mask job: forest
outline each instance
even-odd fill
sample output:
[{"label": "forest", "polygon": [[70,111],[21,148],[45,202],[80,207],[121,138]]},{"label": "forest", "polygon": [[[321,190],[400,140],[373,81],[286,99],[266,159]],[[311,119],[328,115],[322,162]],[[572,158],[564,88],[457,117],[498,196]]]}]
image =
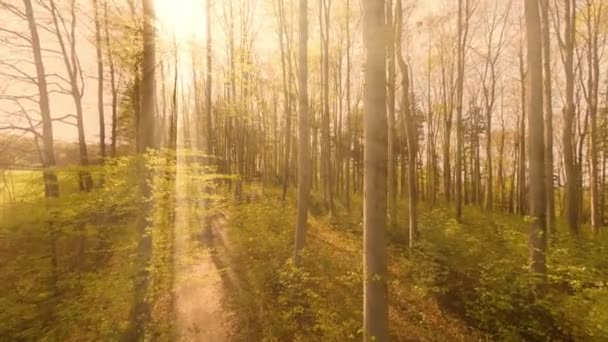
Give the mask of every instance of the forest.
[{"label": "forest", "polygon": [[608,0],[0,0],[0,341],[608,341],[608,187]]}]

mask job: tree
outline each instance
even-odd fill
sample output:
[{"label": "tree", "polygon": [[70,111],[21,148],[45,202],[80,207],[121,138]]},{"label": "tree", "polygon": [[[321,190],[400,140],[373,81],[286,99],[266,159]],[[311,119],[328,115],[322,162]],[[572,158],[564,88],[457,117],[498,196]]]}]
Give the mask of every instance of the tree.
[{"label": "tree", "polygon": [[212,82],[213,78],[212,73],[212,43],[211,8],[211,0],[206,0],[205,20],[206,22],[206,49],[207,47],[206,56],[206,88],[205,97],[207,136],[207,152],[210,156],[214,154],[213,116],[212,97]]},{"label": "tree", "polygon": [[524,48],[523,25],[520,25],[522,29],[522,33],[521,37],[518,58],[519,56],[519,76],[520,84],[521,116],[518,129],[519,137],[517,144],[519,148],[518,153],[517,168],[518,172],[517,177],[517,200],[516,213],[522,215],[526,215],[526,150],[526,118],[527,114],[526,97],[526,81],[528,77],[526,67],[527,67],[524,55]]},{"label": "tree", "polygon": [[112,107],[111,146],[111,156],[116,158],[117,136],[118,120],[117,116],[118,112],[118,88],[116,78],[116,68],[114,58],[114,52],[111,47],[110,40],[108,6],[108,1],[104,0],[104,28],[107,59],[108,60],[110,76],[110,81],[112,100]]},{"label": "tree", "polygon": [[546,273],[545,255],[546,251],[546,195],[544,178],[545,174],[543,103],[542,47],[541,30],[538,0],[525,0],[525,16],[527,43],[527,50],[528,78],[527,82],[528,102],[529,148],[530,210],[531,219],[529,241],[531,263],[530,267],[532,271],[539,273]]},{"label": "tree", "polygon": [[510,10],[511,4],[509,1],[501,13],[499,6],[505,6],[497,2],[493,9],[491,17],[486,19],[483,24],[484,27],[486,51],[484,58],[485,61],[482,76],[482,85],[485,115],[486,153],[486,204],[485,208],[489,211],[493,209],[493,189],[494,185],[493,176],[492,139],[492,122],[496,101],[496,90],[499,73],[497,64],[500,56],[505,45],[505,35],[507,27],[507,20]]},{"label": "tree", "polygon": [[563,153],[563,162],[566,176],[565,207],[566,220],[569,228],[572,234],[578,235],[579,231],[579,217],[577,195],[578,180],[575,157],[575,148],[573,140],[574,131],[573,127],[575,114],[574,91],[574,57],[576,30],[576,0],[565,0],[565,8],[564,19],[565,23],[563,36],[558,32],[558,39],[564,55],[563,62],[566,81],[565,98],[566,103],[563,109],[563,129],[562,133]]},{"label": "tree", "polygon": [[387,143],[386,87],[385,28],[384,23],[385,0],[363,0],[363,34],[365,50],[365,57],[364,124],[365,129],[364,142],[364,293],[364,341],[388,341],[388,309],[387,286],[386,245],[387,183]]},{"label": "tree", "polygon": [[283,183],[282,200],[285,201],[289,184],[290,157],[291,147],[291,141],[292,131],[291,126],[292,118],[291,101],[290,86],[287,68],[288,61],[291,57],[289,39],[285,31],[286,27],[285,20],[284,0],[278,0],[278,5],[276,9],[279,27],[279,43],[281,55],[281,64],[283,88],[284,104],[285,128],[284,166],[283,175]]},{"label": "tree", "polygon": [[[153,176],[141,159],[137,168],[142,176],[139,185],[142,196],[146,202],[143,211],[138,219],[137,226],[139,231],[137,272],[134,280],[135,294],[135,302],[130,315],[131,324],[126,333],[126,340],[139,340],[145,338],[146,328],[150,314],[150,305],[147,292],[150,285],[150,264],[152,256],[152,236],[147,230],[151,225],[150,219],[151,205],[148,200],[151,195],[150,184]],[[143,0],[143,50],[141,86],[141,110],[139,118],[138,141],[137,152],[142,156],[147,150],[155,147],[154,135],[155,129],[156,84],[155,80],[156,58],[156,18],[154,0]]]},{"label": "tree", "polygon": [[330,34],[329,23],[331,4],[331,0],[320,0],[320,9],[319,16],[322,47],[322,75],[323,82],[322,99],[321,142],[321,158],[323,174],[324,196],[328,206],[331,215],[335,215],[335,208],[333,196],[333,184],[331,156],[330,116],[329,95],[329,66],[330,62],[329,49]]},{"label": "tree", "polygon": [[106,156],[105,129],[104,102],[104,69],[102,48],[101,25],[98,0],[93,0],[95,29],[95,42],[97,62],[98,93],[97,91],[98,100],[99,130],[100,138],[100,156],[103,160]]},{"label": "tree", "polygon": [[[82,101],[84,94],[84,78],[77,51],[77,40],[76,31],[77,25],[76,4],[76,0],[71,0],[69,8],[70,12],[70,21],[68,26],[64,18],[59,11],[54,0],[50,0],[50,10],[54,27],[54,31],[61,50],[61,54],[66,70],[70,87],[68,92],[71,96],[74,102],[76,110],[76,115],[80,161],[81,166],[87,167],[89,164],[86,140],[84,128],[84,113]],[[86,169],[79,171],[79,186],[81,191],[90,191],[93,185],[93,181],[90,173]]]},{"label": "tree", "polygon": [[387,21],[387,49],[388,71],[387,96],[388,118],[388,202],[390,223],[394,225],[396,218],[397,185],[396,176],[396,147],[395,108],[395,85],[396,81],[395,40],[395,30],[402,28],[397,28],[393,20],[392,0],[387,0],[387,11],[386,15]]},{"label": "tree", "polygon": [[45,69],[42,57],[40,40],[38,32],[38,28],[31,0],[24,0],[25,10],[27,20],[30,33],[30,38],[36,72],[36,77],[39,96],[38,103],[42,119],[42,140],[43,144],[42,163],[44,169],[43,173],[45,190],[46,197],[59,197],[59,189],[57,177],[53,169],[56,163],[55,160],[53,130],[51,115],[49,95],[47,87],[47,83]]},{"label": "tree", "polygon": [[140,143],[138,147],[138,153],[144,153],[147,149],[155,147],[154,137],[155,127],[156,84],[155,80],[156,60],[156,45],[155,41],[156,37],[155,13],[154,0],[143,0],[143,14],[144,18],[143,35],[143,56],[142,63],[141,94],[141,111],[139,123],[139,127]]},{"label": "tree", "polygon": [[412,112],[410,87],[409,69],[402,55],[401,40],[402,42],[402,24],[403,18],[401,4],[401,0],[398,0],[396,12],[397,46],[397,56],[402,79],[401,88],[402,93],[401,108],[403,116],[403,130],[405,133],[407,145],[407,155],[408,161],[407,166],[408,200],[408,213],[409,245],[411,248],[417,235],[417,171],[416,158],[418,151],[418,141],[417,124],[415,121],[415,116]]},{"label": "tree", "polygon": [[468,38],[470,10],[470,0],[458,0],[458,37],[457,68],[457,88],[456,92],[457,109],[456,107],[457,115],[456,119],[457,133],[456,172],[456,187],[455,191],[457,220],[462,221],[462,212],[463,188],[462,173],[463,169],[462,164],[464,156],[463,154],[464,144],[464,137],[462,116],[463,108],[464,79],[466,51]]},{"label": "tree", "polygon": [[307,0],[299,0],[299,68],[298,72],[299,92],[298,135],[298,199],[297,217],[295,235],[295,253],[294,260],[296,265],[300,265],[301,251],[305,244],[306,238],[309,199],[310,175],[309,138],[310,133],[308,117],[308,5]]},{"label": "tree", "polygon": [[547,195],[547,229],[552,230],[555,223],[555,205],[554,184],[553,177],[554,173],[553,167],[554,163],[553,154],[553,125],[552,86],[551,63],[551,48],[548,0],[540,0],[542,29],[543,51],[544,93],[545,128],[544,132],[545,154],[545,178]]},{"label": "tree", "polygon": [[[599,193],[598,185],[599,181],[598,156],[598,111],[599,89],[600,67],[599,45],[600,25],[602,18],[603,6],[604,2],[595,3],[591,0],[586,0],[585,5],[587,14],[585,19],[587,28],[587,70],[588,74],[586,94],[587,108],[590,119],[589,165],[590,169],[589,175],[590,201],[590,221],[594,233],[597,233],[601,224],[600,220]],[[578,201],[582,201],[581,197]]]}]

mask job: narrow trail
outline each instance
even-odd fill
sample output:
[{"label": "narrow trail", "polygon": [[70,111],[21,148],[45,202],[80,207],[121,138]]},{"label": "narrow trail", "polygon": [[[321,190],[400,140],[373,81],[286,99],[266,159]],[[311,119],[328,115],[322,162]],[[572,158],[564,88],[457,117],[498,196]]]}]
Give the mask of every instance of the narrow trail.
[{"label": "narrow trail", "polygon": [[175,225],[174,258],[175,266],[175,317],[177,337],[178,341],[196,341],[213,342],[230,341],[232,326],[232,315],[226,308],[224,300],[226,295],[225,276],[226,270],[221,261],[226,254],[226,220],[222,217],[212,218],[208,227],[200,214],[200,202],[193,205],[191,198],[185,189],[187,185],[183,181],[178,168],[176,188],[182,191],[177,191]]},{"label": "narrow trail", "polygon": [[186,261],[180,264],[177,271],[176,294],[176,321],[179,341],[203,341],[207,342],[226,341],[230,340],[232,325],[232,314],[225,309],[224,300],[226,293],[226,287],[224,283],[224,269],[218,265],[218,250],[224,248],[223,243],[215,243],[222,238],[225,221],[214,220],[211,230],[201,233],[194,242],[201,244],[202,252],[189,256],[184,256]]}]

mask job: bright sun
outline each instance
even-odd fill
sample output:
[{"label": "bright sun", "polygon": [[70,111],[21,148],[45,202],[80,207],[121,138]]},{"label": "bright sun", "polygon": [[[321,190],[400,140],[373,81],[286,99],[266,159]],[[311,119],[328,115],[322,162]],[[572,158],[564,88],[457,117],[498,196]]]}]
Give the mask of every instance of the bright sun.
[{"label": "bright sun", "polygon": [[157,17],[159,21],[159,30],[161,35],[165,35],[172,40],[174,35],[178,42],[184,42],[193,40],[198,41],[204,38],[205,28],[205,22],[204,1],[198,0],[155,0]]}]

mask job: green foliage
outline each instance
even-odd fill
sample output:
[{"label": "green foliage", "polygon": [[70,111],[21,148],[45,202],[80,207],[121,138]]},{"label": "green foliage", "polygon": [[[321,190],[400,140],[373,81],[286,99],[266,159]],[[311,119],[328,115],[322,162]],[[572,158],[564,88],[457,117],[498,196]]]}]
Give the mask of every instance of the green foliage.
[{"label": "green foliage", "polygon": [[[233,260],[239,280],[230,302],[239,319],[237,330],[242,337],[251,340],[343,340],[355,337],[360,326],[360,312],[361,296],[352,294],[361,294],[360,278],[360,259],[353,259],[351,255],[345,255],[320,241],[309,239],[309,246],[303,253],[303,266],[297,269],[292,263],[293,231],[295,224],[295,209],[290,201],[281,203],[279,194],[271,195],[262,195],[253,202],[239,205],[232,209],[229,223],[230,237],[234,249]],[[316,224],[313,220],[310,229],[314,231]]]},{"label": "green foliage", "polygon": [[[470,207],[465,208],[463,224],[456,222],[451,208],[420,206],[420,236],[412,250],[407,249],[406,203],[399,201],[397,224],[389,228],[388,260],[391,339],[419,338],[423,340],[442,341],[448,336],[457,340],[527,340],[534,341],[557,340],[606,340],[608,300],[605,239],[572,241],[569,236],[559,235],[554,238],[547,257],[549,272],[545,281],[528,271],[528,223],[525,218],[501,214],[489,214]],[[234,263],[240,280],[231,303],[237,315],[243,338],[274,340],[344,340],[360,338],[362,298],[361,238],[362,218],[360,209],[347,211],[337,202],[337,214],[329,219],[318,194],[313,194],[309,233],[302,268],[295,268],[291,262],[295,211],[291,200],[281,203],[279,191],[266,188],[266,195],[259,195],[254,202],[238,204],[231,210],[230,235],[234,245]],[[352,198],[352,208],[360,208],[360,196]]]},{"label": "green foliage", "polygon": [[[200,234],[204,217],[213,213],[221,206],[222,198],[215,192],[216,180],[221,177],[211,168],[202,164],[205,156],[192,151],[155,151],[141,157],[125,157],[106,160],[105,165],[86,168],[94,178],[95,186],[91,192],[79,192],[78,174],[86,169],[77,166],[58,169],[57,173],[60,184],[60,197],[55,199],[44,198],[40,172],[22,172],[16,182],[20,190],[18,200],[0,205],[0,294],[0,337],[14,340],[118,340],[130,324],[130,313],[135,300],[134,279],[139,270],[137,261],[139,235],[138,220],[146,212],[150,215],[146,234],[151,234],[153,243],[150,264],[151,287],[145,295],[152,305],[148,336],[157,340],[170,340],[174,336],[173,323],[174,249],[175,227],[180,217],[180,227],[187,227],[191,235]],[[147,176],[141,170],[142,161],[150,172],[149,197],[145,199],[140,186]]]},{"label": "green foliage", "polygon": [[[363,282],[361,224],[361,212],[356,210],[350,212],[343,210],[341,206],[334,217],[316,216],[309,217],[309,234],[301,268],[295,268],[292,262],[295,209],[291,198],[285,203],[280,202],[280,192],[271,188],[251,202],[239,204],[232,208],[229,226],[230,236],[233,247],[233,262],[238,279],[230,304],[237,316],[239,337],[245,340],[296,341],[300,340],[341,341],[361,339],[363,296]],[[416,287],[411,279],[419,265],[408,259],[405,251],[397,246],[392,246],[389,252],[389,289],[391,304],[390,316],[391,338],[396,341],[411,338],[440,341],[447,336],[470,338],[474,335],[468,333],[457,320],[450,320],[443,315],[426,288]],[[359,204],[361,198],[353,198],[353,208]],[[318,207],[318,212],[323,213],[323,207]]]},{"label": "green foliage", "polygon": [[575,243],[568,237],[559,235],[549,247],[548,262],[549,272],[546,281],[528,271],[528,223],[525,218],[496,214],[484,214],[472,208],[468,208],[462,225],[451,219],[452,215],[443,208],[423,212],[421,218],[422,238],[413,254],[414,262],[418,265],[412,278],[423,288],[431,289],[440,300],[443,306],[464,317],[474,327],[492,334],[496,339],[507,340],[606,340],[606,320],[608,288],[605,283],[608,276],[605,266],[606,260],[605,241],[581,240]]}]

